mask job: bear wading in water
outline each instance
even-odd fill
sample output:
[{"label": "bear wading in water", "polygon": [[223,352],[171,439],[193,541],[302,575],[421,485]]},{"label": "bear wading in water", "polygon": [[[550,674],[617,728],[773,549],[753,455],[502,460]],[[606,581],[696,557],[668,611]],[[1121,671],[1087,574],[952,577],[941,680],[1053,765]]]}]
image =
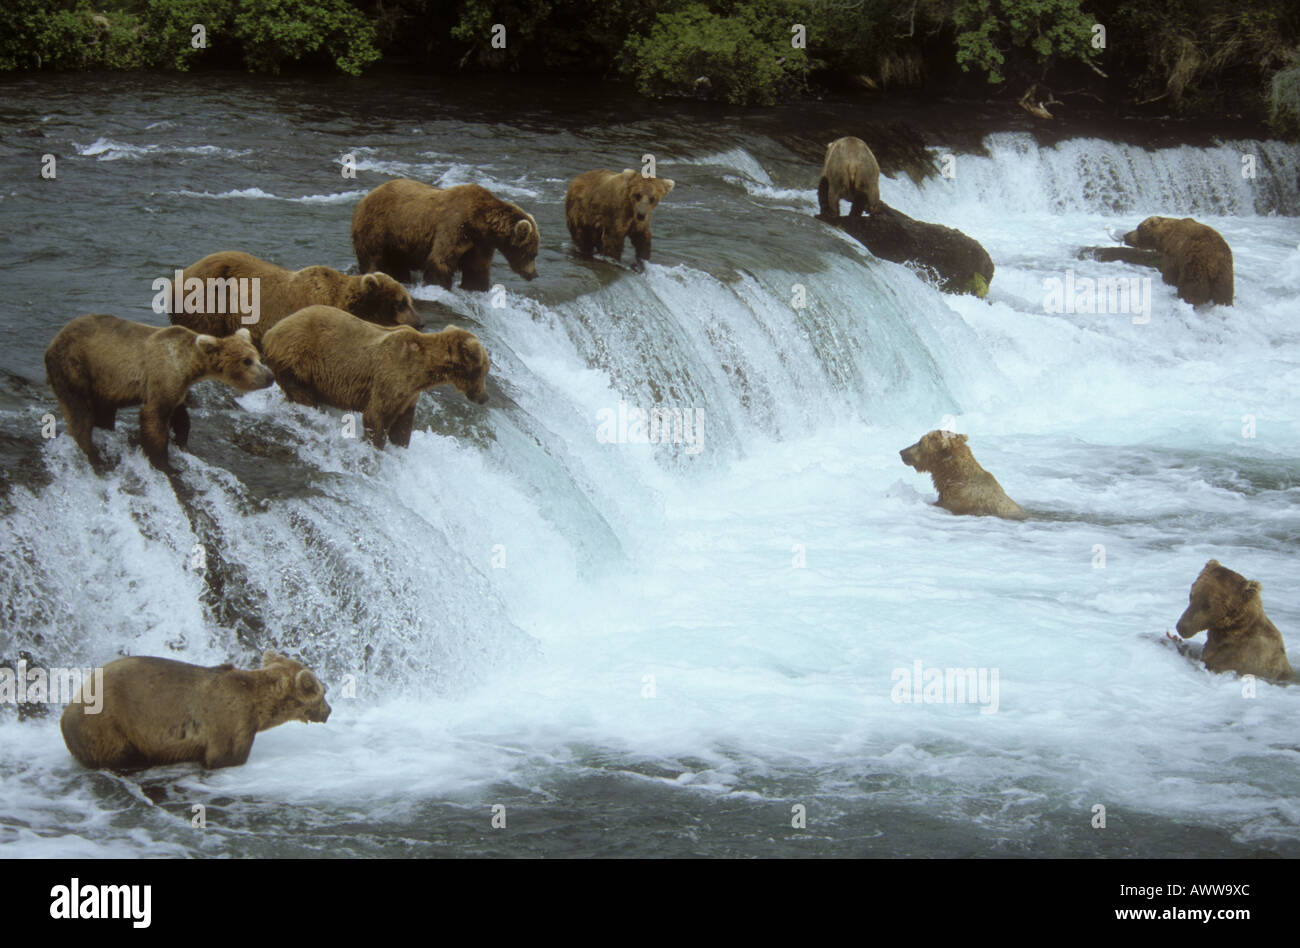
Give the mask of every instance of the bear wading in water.
[{"label": "bear wading in water", "polygon": [[351,236],[361,272],[382,271],[404,282],[412,270],[421,273],[425,283],[451,289],[455,272],[462,272],[461,289],[480,291],[490,290],[490,265],[494,252],[501,251],[512,271],[530,281],[535,278],[540,235],[534,218],[514,204],[498,199],[480,185],[470,184],[441,189],[408,179],[395,179],[376,187],[357,204],[353,216]]},{"label": "bear wading in water", "polygon": [[[326,266],[312,266],[293,272],[243,252],[222,251],[204,257],[184,270],[182,289],[194,278],[204,282],[202,292],[180,293],[186,311],[171,311],[170,322],[200,332],[223,337],[247,327],[254,343],[260,347],[262,336],[279,320],[309,305],[331,305],[380,325],[408,325],[419,329],[421,322],[409,293],[398,281],[386,274],[347,275]],[[228,281],[256,280],[257,320],[244,325],[244,314],[229,303],[236,285]],[[208,287],[215,287],[212,301],[208,297]],[[174,309],[174,297],[168,302]]]},{"label": "bear wading in water", "polygon": [[1208,629],[1207,641],[1202,656],[1205,666],[1212,672],[1233,672],[1275,680],[1290,680],[1295,676],[1287,658],[1281,633],[1263,611],[1260,584],[1220,565],[1217,560],[1210,559],[1191,587],[1188,607],[1177,622],[1177,633],[1185,639]]},{"label": "bear wading in water", "polygon": [[91,314],[72,320],[56,336],[45,352],[46,378],[55,394],[71,435],[95,468],[102,471],[104,462],[92,439],[93,428],[114,429],[118,409],[139,405],[141,444],[152,465],[167,472],[173,470],[167,456],[169,428],[182,450],[187,444],[191,424],[185,402],[189,387],[203,379],[215,379],[241,392],[269,387],[275,381],[270,369],[263,364],[246,328],[224,338],[198,333],[180,326],[159,328],[102,314]]},{"label": "bear wading in water", "polygon": [[347,411],[362,411],[365,429],[378,449],[388,440],[400,447],[409,446],[415,407],[421,392],[443,384],[452,384],[471,401],[482,405],[487,402],[486,378],[491,364],[486,350],[474,334],[452,325],[437,333],[422,333],[408,327],[382,329],[332,307],[318,306],[303,309],[277,324],[263,339],[266,358],[288,400],[315,407],[326,405]]},{"label": "bear wading in water", "polygon": [[[158,657],[126,657],[103,666],[102,691],[92,702],[84,687],[81,696],[65,708],[60,725],[67,749],[77,761],[87,768],[130,769],[194,761],[209,769],[245,764],[257,733],[290,721],[325,722],[331,712],[322,683],[301,663],[267,650],[260,670],[240,670],[229,664],[204,667]],[[99,713],[87,713],[98,702]]]},{"label": "bear wading in water", "polygon": [[1135,230],[1124,235],[1124,243],[1132,247],[1160,251],[1162,280],[1166,283],[1175,286],[1181,299],[1194,305],[1209,303],[1232,306],[1234,297],[1234,267],[1231,248],[1217,231],[1190,218],[1149,217],[1141,222]]},{"label": "bear wading in water", "polygon": [[922,437],[920,441],[899,452],[903,462],[920,472],[929,473],[940,496],[937,505],[955,514],[972,515],[992,515],[1007,519],[1024,520],[1028,516],[1022,508],[1007,496],[994,476],[980,466],[967,446],[967,435],[934,429]]},{"label": "bear wading in water", "polygon": [[630,168],[618,173],[599,168],[574,177],[567,191],[565,205],[566,223],[578,254],[588,257],[597,252],[617,260],[621,259],[625,241],[631,239],[638,266],[651,258],[650,216],[655,207],[676,186],[672,179],[647,177]]}]

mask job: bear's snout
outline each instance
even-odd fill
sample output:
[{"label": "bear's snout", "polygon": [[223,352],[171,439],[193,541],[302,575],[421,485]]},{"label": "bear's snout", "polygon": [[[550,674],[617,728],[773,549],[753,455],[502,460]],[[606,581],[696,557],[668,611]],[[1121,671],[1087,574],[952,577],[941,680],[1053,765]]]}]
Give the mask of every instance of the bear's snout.
[{"label": "bear's snout", "polygon": [[1138,246],[1137,241],[1138,235],[1136,230],[1126,233],[1122,238],[1124,243],[1129,246],[1134,247]]},{"label": "bear's snout", "polygon": [[262,365],[262,375],[261,380],[257,387],[260,388],[266,388],[272,386],[275,382],[275,376],[273,371],[268,366]]},{"label": "bear's snout", "polygon": [[323,700],[319,704],[308,709],[306,714],[308,722],[319,723],[325,723],[328,719],[332,710],[331,706]]},{"label": "bear's snout", "polygon": [[900,450],[899,454],[903,462],[909,466],[916,467],[916,446],[914,445],[904,449]]}]

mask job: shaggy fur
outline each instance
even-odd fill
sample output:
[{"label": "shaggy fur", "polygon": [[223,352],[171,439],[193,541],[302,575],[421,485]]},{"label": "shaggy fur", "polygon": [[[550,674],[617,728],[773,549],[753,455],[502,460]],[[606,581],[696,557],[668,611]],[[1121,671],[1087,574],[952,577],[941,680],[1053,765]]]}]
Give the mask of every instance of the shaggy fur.
[{"label": "shaggy fur", "polygon": [[118,409],[140,405],[140,431],[143,449],[155,468],[172,470],[166,453],[169,427],[178,446],[185,449],[191,424],[185,402],[189,387],[202,379],[213,378],[243,392],[270,386],[274,381],[270,370],[263,364],[246,328],[224,338],[198,334],[181,326],[158,328],[102,314],[81,316],[64,327],[45,350],[46,378],[56,396],[70,433],[96,469],[102,469],[103,460],[92,440],[92,428],[114,429]]},{"label": "shaggy fur", "polygon": [[[102,696],[87,696],[83,685],[83,700],[68,704],[61,718],[61,729],[68,751],[84,767],[126,769],[193,761],[209,768],[242,765],[248,759],[256,733],[290,721],[325,722],[332,710],[324,698],[325,688],[313,673],[298,662],[266,650],[262,670],[238,670],[231,664],[203,667],[158,657],[126,657],[103,666]],[[102,697],[102,707],[98,714],[87,714],[88,698]]]},{"label": "shaggy fur", "polygon": [[364,425],[375,446],[382,449],[386,438],[402,448],[408,446],[419,393],[442,384],[452,384],[471,401],[482,404],[487,402],[486,379],[490,364],[487,352],[475,335],[452,325],[437,333],[421,333],[411,328],[381,329],[332,307],[314,306],[298,312],[275,326],[264,339],[266,358],[286,396],[294,402],[315,406],[326,405],[349,411],[362,411]]},{"label": "shaggy fur", "polygon": [[1215,672],[1235,671],[1240,674],[1278,680],[1290,680],[1294,674],[1287,658],[1281,633],[1263,611],[1260,584],[1222,566],[1216,560],[1210,559],[1191,587],[1188,607],[1177,623],[1177,632],[1184,638],[1189,638],[1204,630],[1209,630],[1202,658],[1207,668]]},{"label": "shaggy fur", "polygon": [[651,259],[650,217],[654,208],[676,186],[672,179],[648,178],[630,168],[619,173],[601,169],[587,172],[573,179],[566,194],[565,208],[567,225],[577,251],[585,257],[597,252],[617,260],[621,258],[625,240],[630,238],[638,263]]},{"label": "shaggy fur", "polygon": [[487,291],[490,287],[490,266],[494,251],[500,251],[513,271],[528,280],[535,278],[540,235],[534,218],[512,203],[498,199],[482,186],[471,184],[441,190],[409,179],[395,179],[377,187],[358,203],[353,214],[352,239],[360,270],[364,273],[378,270],[404,281],[412,270],[421,272],[425,283],[451,288],[455,272],[462,272],[461,289]]},{"label": "shaggy fur", "polygon": [[[314,266],[295,271],[287,270],[243,252],[225,251],[212,254],[193,264],[184,271],[185,280],[257,278],[260,284],[259,320],[244,327],[241,313],[199,312],[171,313],[171,322],[199,332],[220,336],[229,335],[241,328],[249,329],[254,344],[260,346],[262,336],[281,319],[309,305],[331,305],[380,325],[407,325],[418,328],[421,324],[408,291],[396,280],[385,274],[346,275],[327,266]],[[205,281],[204,307],[207,302]]]},{"label": "shaggy fur", "polygon": [[827,145],[824,164],[818,187],[818,194],[821,217],[831,219],[840,219],[840,199],[848,199],[851,203],[850,218],[860,217],[864,209],[871,213],[878,211],[881,205],[879,187],[879,165],[865,142],[855,137],[843,137]]},{"label": "shaggy fur", "polygon": [[922,437],[919,442],[899,452],[903,462],[921,472],[929,472],[939,495],[938,505],[956,514],[989,515],[1018,520],[1026,519],[1027,513],[1007,496],[995,478],[978,464],[967,445],[967,436],[934,429]]},{"label": "shaggy fur", "polygon": [[1157,250],[1162,254],[1161,271],[1164,282],[1175,286],[1181,299],[1196,305],[1212,302],[1231,307],[1234,296],[1234,272],[1232,252],[1228,244],[1217,231],[1190,218],[1149,217],[1140,223],[1137,229],[1125,235],[1124,242],[1132,247]]}]

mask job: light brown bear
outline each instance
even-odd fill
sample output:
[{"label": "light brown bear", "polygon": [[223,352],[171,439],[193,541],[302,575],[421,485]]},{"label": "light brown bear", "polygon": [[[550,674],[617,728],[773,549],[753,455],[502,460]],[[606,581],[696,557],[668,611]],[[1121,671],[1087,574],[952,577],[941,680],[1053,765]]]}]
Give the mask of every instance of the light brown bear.
[{"label": "light brown bear", "polygon": [[386,438],[399,447],[408,447],[419,393],[443,384],[452,384],[474,403],[487,403],[486,378],[490,365],[488,354],[476,335],[452,325],[437,333],[421,333],[408,327],[382,329],[334,308],[317,305],[300,311],[277,324],[264,338],[265,356],[285,394],[291,401],[316,407],[327,405],[348,411],[363,411],[363,425],[377,448],[383,448]]},{"label": "light brown bear", "polygon": [[879,185],[879,165],[865,142],[855,137],[843,137],[827,145],[824,164],[818,187],[820,217],[834,221],[840,217],[840,199],[848,199],[851,203],[850,217],[856,218],[862,214],[864,208],[872,214],[881,208]]},{"label": "light brown bear", "polygon": [[1162,255],[1161,268],[1163,282],[1175,286],[1181,299],[1194,305],[1211,302],[1227,306],[1232,306],[1234,295],[1234,272],[1232,252],[1228,244],[1217,231],[1190,218],[1179,219],[1152,216],[1142,221],[1137,228],[1124,236],[1124,242],[1132,247],[1157,250]]},{"label": "light brown bear", "polygon": [[639,264],[651,258],[650,216],[655,207],[676,185],[671,179],[644,176],[638,171],[627,169],[620,173],[599,169],[580,174],[571,182],[566,195],[565,208],[567,225],[577,251],[584,257],[597,252],[617,260],[621,258],[625,241],[630,238]]},{"label": "light brown bear", "polygon": [[[293,720],[325,723],[331,711],[321,681],[301,663],[267,650],[260,670],[240,670],[229,664],[204,667],[158,657],[126,657],[103,666],[102,690],[98,696],[86,693],[94,682],[86,683],[78,700],[66,706],[61,719],[61,730],[68,750],[79,763],[88,768],[128,769],[195,761],[210,769],[244,764],[248,759],[256,733]],[[99,706],[98,714],[87,710]]]},{"label": "light brown bear", "polygon": [[939,494],[938,506],[957,514],[991,515],[1009,519],[1022,520],[1027,518],[1026,512],[1006,495],[994,476],[980,466],[967,446],[967,435],[933,429],[913,445],[899,452],[903,462],[921,472],[931,473],[933,483]]},{"label": "light brown bear", "polygon": [[56,396],[70,433],[97,471],[104,465],[92,438],[93,428],[114,429],[118,409],[140,405],[140,432],[143,449],[153,466],[166,471],[172,470],[167,454],[169,427],[181,449],[186,447],[191,424],[185,402],[189,387],[203,379],[212,378],[243,392],[269,387],[274,381],[271,371],[263,364],[246,328],[223,338],[197,333],[180,326],[160,328],[101,314],[89,314],[73,320],[58,333],[45,352],[46,378]]},{"label": "light brown bear", "polygon": [[1204,630],[1209,630],[1202,658],[1207,668],[1214,672],[1234,671],[1240,674],[1278,680],[1290,680],[1294,674],[1286,655],[1282,636],[1263,610],[1260,584],[1222,566],[1216,560],[1210,559],[1191,587],[1188,607],[1176,624],[1177,632],[1184,638],[1189,638]]},{"label": "light brown bear", "polygon": [[395,179],[376,187],[357,204],[352,218],[352,240],[362,274],[378,270],[405,282],[411,270],[422,273],[425,284],[436,284],[450,290],[456,270],[462,272],[461,289],[485,291],[490,288],[490,264],[495,251],[500,251],[513,271],[528,280],[535,279],[540,235],[534,218],[515,205],[497,198],[476,183],[441,189],[408,179]]},{"label": "light brown bear", "polygon": [[[327,266],[312,266],[293,272],[242,252],[224,251],[208,255],[184,270],[186,284],[192,277],[204,281],[203,294],[194,293],[192,299],[198,306],[197,312],[172,312],[171,322],[199,332],[219,336],[229,335],[241,328],[248,328],[255,345],[260,346],[261,336],[281,319],[304,307],[317,304],[335,306],[378,325],[408,325],[419,329],[421,324],[408,291],[396,280],[385,274],[346,275]],[[239,285],[228,280],[257,279],[258,320],[245,325],[229,293]],[[192,297],[185,293],[181,299],[188,301]]]}]

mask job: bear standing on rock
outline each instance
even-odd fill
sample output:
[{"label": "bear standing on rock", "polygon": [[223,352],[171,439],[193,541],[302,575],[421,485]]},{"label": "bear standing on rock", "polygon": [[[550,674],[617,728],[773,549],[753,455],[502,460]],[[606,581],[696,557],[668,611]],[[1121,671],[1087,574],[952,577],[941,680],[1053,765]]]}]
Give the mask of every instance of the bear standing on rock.
[{"label": "bear standing on rock", "polygon": [[[249,330],[254,344],[260,346],[262,336],[281,319],[300,309],[317,304],[335,306],[376,324],[421,326],[408,291],[394,279],[384,274],[347,275],[326,266],[312,266],[293,272],[243,252],[224,251],[208,255],[185,269],[183,276],[185,281],[195,278],[205,282],[196,312],[171,312],[171,322],[202,333],[225,337],[243,327]],[[241,313],[228,303],[235,285],[229,280],[256,280],[258,309],[256,321],[245,324]],[[211,305],[207,300],[210,281],[218,281]],[[189,300],[189,294],[182,293],[182,300]]]},{"label": "bear standing on rock", "polygon": [[266,358],[287,398],[298,403],[314,406],[327,405],[347,411],[363,411],[363,425],[377,448],[383,448],[386,438],[402,448],[409,445],[415,406],[421,392],[443,384],[452,384],[472,402],[487,403],[486,378],[490,365],[486,350],[474,334],[451,325],[438,333],[422,333],[409,328],[381,329],[332,307],[317,306],[304,309],[277,324],[264,339]]},{"label": "bear standing on rock", "polygon": [[865,208],[869,213],[875,213],[881,206],[879,187],[879,165],[865,142],[855,137],[843,137],[827,145],[824,164],[818,187],[818,195],[821,217],[832,221],[840,218],[840,199],[848,199],[851,203],[850,218],[858,218]]},{"label": "bear standing on rock", "polygon": [[924,435],[919,442],[899,452],[903,462],[921,472],[931,473],[933,483],[939,493],[938,506],[957,514],[992,515],[1008,519],[1023,520],[1027,518],[1026,512],[1006,495],[994,476],[980,466],[967,446],[967,435],[940,430],[933,430]]},{"label": "bear standing on rock", "polygon": [[675,186],[674,180],[646,177],[631,168],[619,173],[601,169],[587,172],[574,178],[567,191],[565,204],[566,222],[576,249],[583,257],[599,252],[616,260],[621,258],[625,240],[631,238],[638,264],[651,258],[650,216],[654,208]]},{"label": "bear standing on rock", "polygon": [[1207,668],[1213,672],[1235,671],[1240,674],[1276,680],[1290,680],[1294,674],[1287,658],[1281,633],[1263,611],[1260,584],[1220,565],[1217,560],[1210,559],[1191,587],[1188,607],[1178,621],[1177,632],[1184,638],[1190,638],[1204,629],[1209,631],[1202,657]]},{"label": "bear standing on rock", "polygon": [[[303,664],[268,650],[263,655],[263,669],[244,671],[227,664],[207,668],[159,657],[125,657],[104,665],[100,695],[82,694],[65,708],[59,725],[71,756],[87,768],[129,769],[194,761],[210,769],[245,764],[257,733],[293,720],[325,723],[331,712],[322,683]],[[99,713],[88,713],[88,706],[99,704]]]},{"label": "bear standing on rock", "polygon": [[396,179],[376,187],[357,204],[353,216],[351,236],[361,272],[381,271],[405,282],[411,271],[420,271],[426,284],[436,284],[450,290],[456,270],[462,272],[461,289],[483,291],[490,289],[490,266],[494,251],[501,251],[512,271],[528,280],[536,278],[536,258],[539,247],[539,232],[534,218],[512,203],[497,199],[487,189],[472,183],[442,190],[410,179]]},{"label": "bear standing on rock", "polygon": [[1159,251],[1161,255],[1161,269],[1163,281],[1176,287],[1181,299],[1194,305],[1209,303],[1232,306],[1234,296],[1234,268],[1231,248],[1217,231],[1190,218],[1178,219],[1153,216],[1142,221],[1137,228],[1123,236],[1124,243],[1132,247]]},{"label": "bear standing on rock", "polygon": [[92,428],[114,429],[117,409],[140,405],[140,435],[145,452],[153,466],[170,472],[167,450],[168,429],[173,430],[177,446],[185,448],[191,424],[185,402],[189,387],[204,378],[216,379],[242,392],[269,387],[274,381],[271,371],[263,364],[246,328],[224,338],[199,334],[180,326],[159,328],[102,314],[81,316],[62,328],[44,353],[47,380],[56,395],[70,433],[96,469],[102,469],[103,461],[92,440]]}]

